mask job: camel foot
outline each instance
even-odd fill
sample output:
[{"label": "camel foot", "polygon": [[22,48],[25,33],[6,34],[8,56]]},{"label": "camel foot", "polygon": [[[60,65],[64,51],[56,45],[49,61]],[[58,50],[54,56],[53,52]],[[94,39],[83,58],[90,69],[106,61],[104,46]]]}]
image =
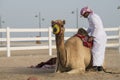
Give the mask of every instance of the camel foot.
[{"label": "camel foot", "polygon": [[61,73],[61,71],[57,70],[59,71],[55,71],[55,73]]}]

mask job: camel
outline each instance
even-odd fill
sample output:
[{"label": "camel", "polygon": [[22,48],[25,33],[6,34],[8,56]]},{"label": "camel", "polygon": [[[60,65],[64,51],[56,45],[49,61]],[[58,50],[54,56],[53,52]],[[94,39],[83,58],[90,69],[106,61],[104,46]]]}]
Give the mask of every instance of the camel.
[{"label": "camel", "polygon": [[[73,36],[69,38],[69,39],[64,42],[64,34],[65,30],[64,26],[65,24],[65,20],[61,21],[63,20],[54,20],[56,21],[51,21],[53,32],[53,34],[55,34],[56,45],[57,55],[56,68],[55,72],[59,73],[63,73],[64,72],[69,74],[80,73],[84,73],[86,70],[87,69],[90,67],[91,67],[92,61],[91,52],[90,48],[83,46],[83,43],[81,39],[76,36]],[[78,32],[79,34],[79,31]]]}]

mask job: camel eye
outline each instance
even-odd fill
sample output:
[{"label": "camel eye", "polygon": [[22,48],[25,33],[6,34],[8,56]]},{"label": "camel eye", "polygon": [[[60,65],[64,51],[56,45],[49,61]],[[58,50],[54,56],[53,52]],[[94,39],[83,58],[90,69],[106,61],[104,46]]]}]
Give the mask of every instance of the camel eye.
[{"label": "camel eye", "polygon": [[63,27],[63,25],[60,26]]},{"label": "camel eye", "polygon": [[53,34],[59,34],[60,32],[60,28],[57,24],[53,26]]}]

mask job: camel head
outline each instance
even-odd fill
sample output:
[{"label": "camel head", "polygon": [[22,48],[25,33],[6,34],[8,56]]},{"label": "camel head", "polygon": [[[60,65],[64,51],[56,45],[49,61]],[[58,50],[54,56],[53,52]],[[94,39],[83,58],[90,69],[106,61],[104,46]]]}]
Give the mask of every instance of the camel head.
[{"label": "camel head", "polygon": [[51,21],[52,28],[53,30],[53,34],[57,35],[61,35],[64,34],[65,28],[64,29],[65,20],[61,21],[63,20],[54,20],[56,21]]}]

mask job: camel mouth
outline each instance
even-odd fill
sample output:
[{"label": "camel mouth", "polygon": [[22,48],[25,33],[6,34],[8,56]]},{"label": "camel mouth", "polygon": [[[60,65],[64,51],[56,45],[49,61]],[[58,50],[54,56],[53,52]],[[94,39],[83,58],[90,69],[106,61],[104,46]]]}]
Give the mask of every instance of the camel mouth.
[{"label": "camel mouth", "polygon": [[53,34],[59,34],[61,31],[61,29],[56,23],[53,27]]}]

